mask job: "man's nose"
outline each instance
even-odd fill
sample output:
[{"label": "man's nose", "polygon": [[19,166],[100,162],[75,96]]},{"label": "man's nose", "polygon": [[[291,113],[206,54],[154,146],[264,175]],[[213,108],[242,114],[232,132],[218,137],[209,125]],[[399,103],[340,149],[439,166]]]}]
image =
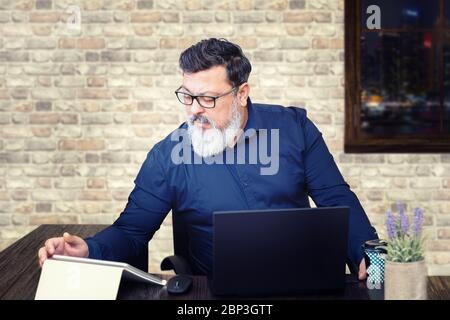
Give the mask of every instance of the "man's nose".
[{"label": "man's nose", "polygon": [[191,112],[196,115],[201,114],[205,112],[205,110],[198,102],[195,98],[191,106]]}]

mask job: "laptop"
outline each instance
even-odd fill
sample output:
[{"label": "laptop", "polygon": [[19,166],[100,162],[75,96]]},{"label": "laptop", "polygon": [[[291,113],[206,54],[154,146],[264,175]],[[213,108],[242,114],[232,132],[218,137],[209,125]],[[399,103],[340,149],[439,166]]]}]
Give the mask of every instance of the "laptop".
[{"label": "laptop", "polygon": [[328,208],[305,208],[235,211],[219,211],[213,213],[213,271],[209,279],[212,292],[217,295],[254,296],[297,294],[341,290],[345,288],[345,275],[347,251],[349,207],[330,207]]}]

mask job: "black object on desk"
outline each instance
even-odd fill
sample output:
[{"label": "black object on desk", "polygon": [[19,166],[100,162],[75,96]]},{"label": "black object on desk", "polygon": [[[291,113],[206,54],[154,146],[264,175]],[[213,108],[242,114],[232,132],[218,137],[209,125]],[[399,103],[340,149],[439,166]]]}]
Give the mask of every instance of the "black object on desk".
[{"label": "black object on desk", "polygon": [[182,294],[186,293],[191,289],[193,280],[191,276],[185,275],[176,275],[169,279],[166,285],[168,293],[173,294]]}]

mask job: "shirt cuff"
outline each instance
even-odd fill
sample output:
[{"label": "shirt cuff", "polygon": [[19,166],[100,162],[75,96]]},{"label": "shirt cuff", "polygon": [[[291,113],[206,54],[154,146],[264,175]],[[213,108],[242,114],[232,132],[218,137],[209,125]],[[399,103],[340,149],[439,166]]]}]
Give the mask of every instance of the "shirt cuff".
[{"label": "shirt cuff", "polygon": [[91,238],[86,238],[85,240],[88,246],[89,254],[88,258],[92,259],[96,259],[101,260],[102,258],[102,256],[100,246],[97,242],[90,237]]}]

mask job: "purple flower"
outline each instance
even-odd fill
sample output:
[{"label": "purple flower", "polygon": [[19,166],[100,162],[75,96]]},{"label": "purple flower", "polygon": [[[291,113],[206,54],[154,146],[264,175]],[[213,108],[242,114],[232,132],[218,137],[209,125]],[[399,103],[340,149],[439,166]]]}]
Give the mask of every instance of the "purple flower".
[{"label": "purple flower", "polygon": [[419,208],[415,208],[414,211],[413,224],[412,228],[414,235],[415,236],[419,236],[421,232],[424,219],[423,210],[424,209]]},{"label": "purple flower", "polygon": [[391,211],[388,211],[387,214],[386,224],[388,237],[390,239],[392,239],[396,237],[396,220]]},{"label": "purple flower", "polygon": [[408,234],[409,226],[408,216],[406,215],[404,205],[397,203],[397,207],[399,211],[400,223],[400,225],[404,235]]}]

